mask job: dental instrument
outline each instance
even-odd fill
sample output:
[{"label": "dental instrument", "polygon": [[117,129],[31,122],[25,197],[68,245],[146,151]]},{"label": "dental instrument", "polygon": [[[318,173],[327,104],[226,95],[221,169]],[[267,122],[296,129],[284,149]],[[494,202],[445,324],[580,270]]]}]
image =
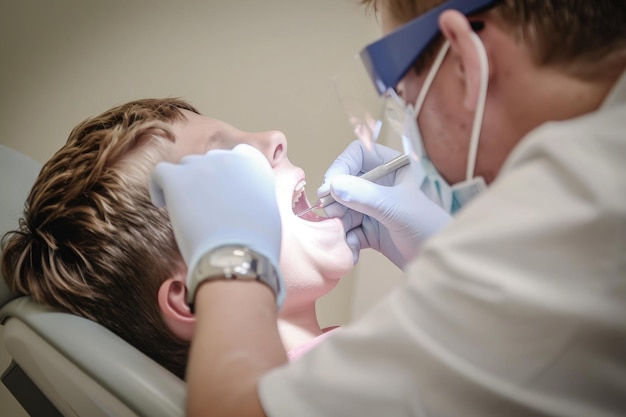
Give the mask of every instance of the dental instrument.
[{"label": "dental instrument", "polygon": [[[360,178],[373,182],[407,165],[410,161],[408,155],[404,154],[396,158],[369,171],[360,176]],[[309,208],[297,214],[298,218],[299,217],[315,209],[322,209],[335,202],[335,200],[330,193],[321,197]]]}]

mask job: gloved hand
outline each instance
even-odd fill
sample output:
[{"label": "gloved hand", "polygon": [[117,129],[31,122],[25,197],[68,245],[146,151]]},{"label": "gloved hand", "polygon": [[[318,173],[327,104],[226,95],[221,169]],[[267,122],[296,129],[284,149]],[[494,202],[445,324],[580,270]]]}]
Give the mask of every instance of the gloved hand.
[{"label": "gloved hand", "polygon": [[277,300],[279,308],[284,298],[284,287],[278,266],[281,242],[281,221],[276,200],[274,178],[270,165],[261,152],[251,146],[242,144],[231,150],[212,150],[203,155],[187,155],[177,164],[163,162],[158,164],[153,172],[150,192],[153,203],[157,206],[167,206],[175,237],[182,255],[188,267],[187,286],[192,271],[202,256],[216,247],[232,244],[244,245],[266,257],[272,264],[277,272],[280,282]]},{"label": "gloved hand", "polygon": [[323,195],[330,190],[337,203],[326,206],[325,213],[332,217],[341,217],[346,232],[346,240],[353,252],[354,262],[358,260],[360,249],[371,248],[379,251],[401,269],[416,256],[423,242],[442,228],[451,220],[451,216],[443,209],[420,191],[421,179],[410,165],[402,168],[380,179],[374,183],[358,178],[358,176],[400,155],[398,151],[379,144],[375,145],[375,152],[370,152],[365,149],[360,141],[353,141],[326,171],[323,184],[318,190],[318,195]]}]

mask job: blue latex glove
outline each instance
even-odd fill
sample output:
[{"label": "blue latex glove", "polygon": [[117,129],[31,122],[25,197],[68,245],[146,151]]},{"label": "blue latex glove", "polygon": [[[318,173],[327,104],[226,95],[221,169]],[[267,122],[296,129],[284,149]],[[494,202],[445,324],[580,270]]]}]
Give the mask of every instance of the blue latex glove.
[{"label": "blue latex glove", "polygon": [[192,271],[201,257],[216,247],[232,244],[244,245],[266,257],[272,263],[278,274],[280,281],[277,305],[281,306],[286,291],[278,266],[281,242],[281,221],[276,200],[274,178],[270,165],[261,152],[251,146],[242,144],[231,150],[212,150],[203,155],[188,155],[177,164],[163,162],[158,164],[153,172],[150,192],[153,203],[157,206],[167,206],[175,237],[182,255],[188,267],[188,282]]},{"label": "blue latex glove", "polygon": [[325,173],[324,184],[317,190],[320,196],[330,191],[339,204],[332,204],[326,207],[325,212],[332,217],[341,217],[346,231],[346,240],[353,252],[354,262],[358,260],[360,249],[371,248],[379,251],[401,269],[417,255],[423,242],[450,222],[451,216],[438,205],[424,195],[420,189],[421,181],[409,165],[380,179],[375,184],[357,177],[400,155],[396,150],[377,144],[374,152],[368,152],[359,141],[353,141],[335,161]]}]

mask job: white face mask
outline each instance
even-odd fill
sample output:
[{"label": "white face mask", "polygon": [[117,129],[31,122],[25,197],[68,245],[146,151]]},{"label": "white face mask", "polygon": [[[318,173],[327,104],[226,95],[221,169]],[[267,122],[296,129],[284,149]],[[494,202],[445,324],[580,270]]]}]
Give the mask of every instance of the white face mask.
[{"label": "white face mask", "polygon": [[409,155],[414,174],[419,176],[418,181],[422,182],[421,189],[425,194],[448,212],[453,214],[486,188],[486,183],[482,177],[474,177],[475,165],[488,83],[488,63],[485,48],[477,34],[472,34],[480,59],[481,82],[470,141],[467,165],[466,180],[451,187],[437,170],[427,155],[417,122],[418,117],[430,87],[451,45],[446,41],[436,58],[426,78],[414,107],[410,105],[406,106],[394,91],[390,92],[385,113],[387,120],[396,133],[401,135],[404,152]]}]

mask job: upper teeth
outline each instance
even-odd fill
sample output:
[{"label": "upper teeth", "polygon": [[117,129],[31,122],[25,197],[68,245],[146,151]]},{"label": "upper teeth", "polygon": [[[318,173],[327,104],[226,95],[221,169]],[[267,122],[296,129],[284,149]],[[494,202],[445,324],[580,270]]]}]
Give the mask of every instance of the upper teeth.
[{"label": "upper teeth", "polygon": [[294,193],[292,199],[292,209],[296,204],[301,197],[302,197],[306,183],[305,181],[301,180],[296,186],[294,190]]}]

